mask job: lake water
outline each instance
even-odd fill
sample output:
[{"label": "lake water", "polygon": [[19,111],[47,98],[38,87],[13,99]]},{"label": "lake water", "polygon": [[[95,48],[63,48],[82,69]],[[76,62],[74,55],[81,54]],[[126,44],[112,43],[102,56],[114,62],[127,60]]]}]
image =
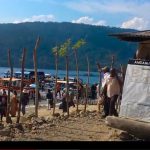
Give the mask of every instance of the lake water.
[{"label": "lake water", "polygon": [[[90,84],[97,83],[99,82],[99,73],[97,72],[91,72],[90,75]],[[87,72],[85,71],[79,71],[79,76],[83,81],[85,84],[87,81]],[[38,69],[38,71],[44,71],[46,73],[53,75],[55,75],[55,70],[42,69]],[[4,72],[6,72],[10,69],[6,67],[0,67],[0,76],[2,77],[4,76]],[[64,78],[66,74],[66,71],[62,70],[58,70],[58,75],[60,78]],[[76,71],[69,71],[69,77],[76,77]],[[22,71],[21,70],[20,68],[14,68],[14,72],[18,71]],[[27,71],[34,70],[32,69],[24,69]]]}]

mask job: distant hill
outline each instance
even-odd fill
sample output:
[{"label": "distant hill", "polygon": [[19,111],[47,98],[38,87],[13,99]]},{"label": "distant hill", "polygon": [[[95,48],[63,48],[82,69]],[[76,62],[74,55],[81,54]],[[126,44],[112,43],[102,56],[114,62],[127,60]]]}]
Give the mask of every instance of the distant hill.
[{"label": "distant hill", "polygon": [[[3,67],[8,66],[7,55],[7,50],[9,47],[12,51],[12,55],[14,67],[20,67],[20,60],[23,47],[27,48],[26,68],[33,68],[33,51],[35,43],[37,36],[41,37],[40,45],[37,52],[38,56],[38,68],[49,69],[55,69],[54,61],[54,57],[51,51],[52,48],[56,46],[56,44],[62,44],[66,39],[71,38],[73,44],[79,39],[84,38],[87,44],[81,48],[78,52],[79,62],[79,70],[86,70],[87,68],[86,59],[86,55],[90,56],[89,57],[90,63],[90,67],[93,72],[97,70],[96,62],[99,61],[103,65],[107,64],[108,66],[111,63],[110,58],[111,54],[115,54],[117,59],[116,64],[122,63],[126,65],[128,58],[132,58],[135,52],[136,48],[136,44],[122,41],[109,36],[108,35],[112,33],[117,33],[124,32],[133,31],[133,30],[101,26],[94,26],[81,24],[63,23],[57,23],[49,22],[47,23],[36,22],[32,23],[8,24],[0,24],[0,66]],[[75,70],[74,56],[71,56],[70,59],[69,69]],[[59,69],[65,69],[65,64],[64,58],[59,58]]]}]

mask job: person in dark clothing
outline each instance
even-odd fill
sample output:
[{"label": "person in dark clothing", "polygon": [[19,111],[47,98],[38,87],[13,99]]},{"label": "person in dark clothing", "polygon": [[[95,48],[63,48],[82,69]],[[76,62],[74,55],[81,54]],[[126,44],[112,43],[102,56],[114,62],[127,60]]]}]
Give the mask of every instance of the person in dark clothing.
[{"label": "person in dark clothing", "polygon": [[74,92],[72,88],[70,88],[69,97],[69,107],[73,106],[74,107],[75,107],[74,100],[73,102],[74,98]]},{"label": "person in dark clothing", "polygon": [[46,97],[48,101],[48,109],[54,108],[53,107],[53,94],[50,89],[48,89],[48,93],[47,93]]},{"label": "person in dark clothing", "polygon": [[66,98],[66,94],[64,93],[62,98],[62,102],[59,107],[59,109],[63,109],[63,113],[67,112],[67,105]]},{"label": "person in dark clothing", "polygon": [[29,101],[29,95],[27,91],[27,90],[24,89],[22,94],[21,97],[21,110],[23,115],[25,115],[25,112],[26,114],[25,108]]},{"label": "person in dark clothing", "polygon": [[4,116],[6,116],[7,108],[7,95],[5,90],[3,90],[2,101],[2,103],[4,111]]},{"label": "person in dark clothing", "polygon": [[2,123],[2,120],[5,115],[5,105],[3,101],[2,100],[2,96],[0,96],[0,109],[1,121]]},{"label": "person in dark clothing", "polygon": [[93,100],[96,99],[96,84],[93,84],[91,87],[91,95],[92,93],[91,97]]}]

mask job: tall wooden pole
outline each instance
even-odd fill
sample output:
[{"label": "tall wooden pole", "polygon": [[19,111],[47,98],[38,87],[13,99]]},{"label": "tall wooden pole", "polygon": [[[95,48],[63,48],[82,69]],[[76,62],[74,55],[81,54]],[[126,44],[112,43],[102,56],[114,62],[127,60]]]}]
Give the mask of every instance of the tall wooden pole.
[{"label": "tall wooden pole", "polygon": [[55,113],[56,102],[57,96],[57,85],[58,71],[58,48],[56,48],[55,57],[55,70],[56,68],[55,76],[55,80],[56,78],[55,83],[55,95],[53,105],[53,116]]},{"label": "tall wooden pole", "polygon": [[39,95],[38,97],[39,93],[39,86],[38,82],[37,69],[37,49],[40,41],[40,37],[38,37],[36,42],[33,54],[34,67],[35,77],[35,86],[36,84],[35,91],[35,116],[38,117],[38,105],[39,99],[38,101]]},{"label": "tall wooden pole", "polygon": [[76,112],[78,112],[79,98],[79,71],[78,64],[77,51],[78,50],[74,49],[75,59],[76,63],[76,67],[77,79],[77,96],[76,94],[77,105]]},{"label": "tall wooden pole", "polygon": [[24,48],[23,50],[21,64],[21,73],[22,71],[21,76],[21,81],[20,94],[20,99],[19,103],[18,114],[16,123],[19,123],[20,119],[21,103],[21,98],[23,89],[23,85],[24,81],[23,83],[24,77],[24,66],[26,53],[26,49]]},{"label": "tall wooden pole", "polygon": [[90,71],[89,60],[87,55],[87,59],[88,73],[87,81],[86,90],[86,96],[85,103],[84,112],[86,112],[86,108],[89,94],[88,93],[89,83]]},{"label": "tall wooden pole", "polygon": [[11,53],[9,48],[8,51],[8,62],[10,69],[10,78],[8,88],[8,93],[7,102],[7,106],[6,119],[6,123],[12,123],[11,117],[9,116],[10,108],[10,92],[12,83],[13,71],[13,67],[11,59]]},{"label": "tall wooden pole", "polygon": [[69,118],[69,80],[68,77],[69,79],[69,74],[68,70],[69,66],[68,68],[69,64],[68,52],[67,51],[66,58],[66,94],[67,108],[67,114]]}]

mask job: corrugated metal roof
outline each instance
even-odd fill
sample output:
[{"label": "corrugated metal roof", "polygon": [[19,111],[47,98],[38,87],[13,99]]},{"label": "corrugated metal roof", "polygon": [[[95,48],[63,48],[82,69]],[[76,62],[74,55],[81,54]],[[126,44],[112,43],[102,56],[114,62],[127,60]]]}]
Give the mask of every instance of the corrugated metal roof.
[{"label": "corrugated metal roof", "polygon": [[145,31],[131,32],[120,33],[116,34],[117,33],[113,34],[108,35],[110,36],[112,36],[116,37],[121,40],[133,42],[141,42],[145,41],[150,40],[150,30],[145,30]]}]

